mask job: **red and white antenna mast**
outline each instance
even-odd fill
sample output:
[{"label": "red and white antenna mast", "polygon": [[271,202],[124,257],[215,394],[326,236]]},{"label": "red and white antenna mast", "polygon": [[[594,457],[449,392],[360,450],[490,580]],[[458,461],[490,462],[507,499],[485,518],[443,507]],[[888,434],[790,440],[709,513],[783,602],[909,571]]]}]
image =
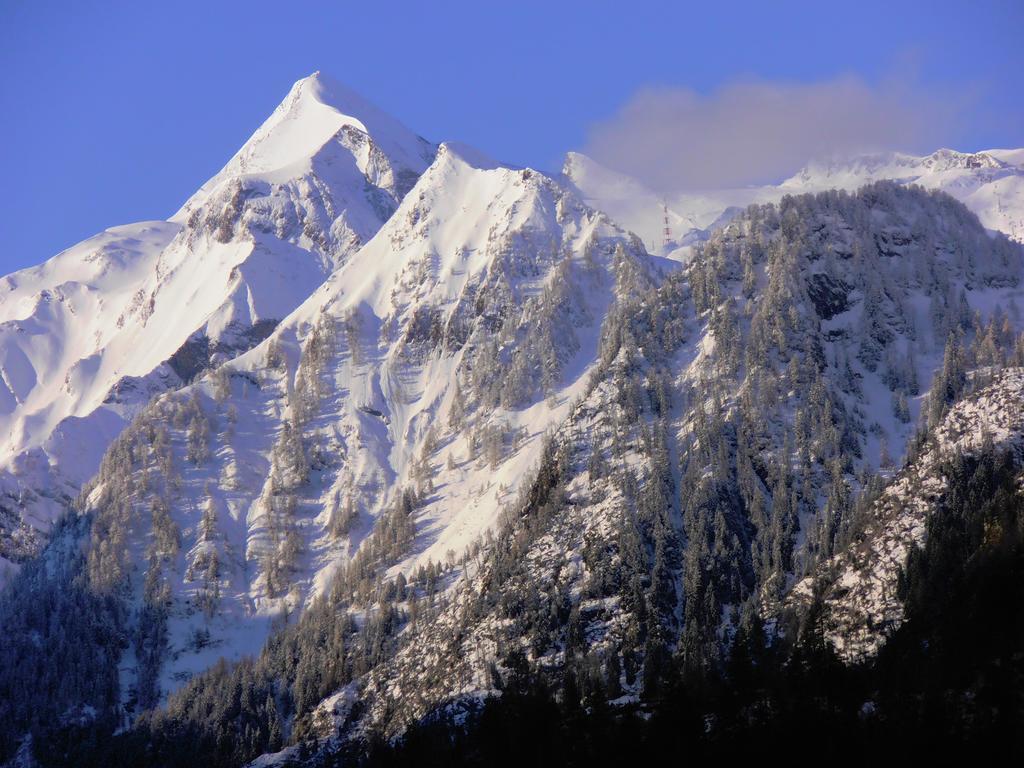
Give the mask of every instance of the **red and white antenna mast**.
[{"label": "red and white antenna mast", "polygon": [[662,208],[663,206],[663,220],[664,224],[663,233],[663,244],[666,248],[671,242],[671,232],[669,223],[669,219],[667,205],[663,200]]}]

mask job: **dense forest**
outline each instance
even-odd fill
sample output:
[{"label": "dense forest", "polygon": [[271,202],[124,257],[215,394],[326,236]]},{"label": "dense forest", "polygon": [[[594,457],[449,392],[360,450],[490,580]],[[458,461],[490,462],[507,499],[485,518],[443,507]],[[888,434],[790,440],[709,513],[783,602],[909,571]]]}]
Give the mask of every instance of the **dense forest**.
[{"label": "dense forest", "polygon": [[[1019,491],[1022,475],[1013,456],[991,452],[977,456],[953,458],[944,469],[951,481],[951,491],[929,524],[927,544],[911,554],[900,585],[909,618],[874,659],[861,665],[843,665],[822,637],[812,611],[795,644],[769,644],[761,626],[754,624],[738,637],[726,662],[709,674],[694,676],[681,667],[661,693],[637,708],[610,705],[617,692],[604,680],[568,675],[558,688],[531,674],[523,658],[506,658],[500,696],[486,700],[464,723],[455,723],[442,712],[415,727],[394,744],[375,743],[364,766],[551,765],[654,764],[666,755],[679,755],[696,765],[732,758],[754,758],[798,752],[815,760],[840,764],[937,758],[940,764],[991,759],[1002,765],[1024,759],[1024,522],[1024,502]],[[352,754],[324,764],[349,765]]]}]

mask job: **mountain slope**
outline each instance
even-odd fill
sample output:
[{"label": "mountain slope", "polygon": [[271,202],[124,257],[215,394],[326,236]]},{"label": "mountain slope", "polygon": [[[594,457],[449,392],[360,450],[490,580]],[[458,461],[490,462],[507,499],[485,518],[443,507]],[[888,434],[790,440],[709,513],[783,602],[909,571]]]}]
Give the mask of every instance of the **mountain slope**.
[{"label": "mountain slope", "polygon": [[[966,227],[962,207],[945,197],[882,183],[852,196],[834,193],[804,196],[742,214],[697,250],[690,266],[605,321],[602,367],[552,438],[530,488],[508,506],[505,529],[486,554],[464,564],[458,586],[430,620],[408,628],[393,656],[370,674],[360,695],[373,702],[368,721],[393,736],[443,702],[472,709],[479,693],[493,690],[515,656],[559,685],[565,676],[603,679],[625,704],[656,696],[672,657],[691,670],[718,668],[729,642],[759,611],[768,618],[799,576],[844,547],[857,518],[853,493],[914,435],[911,408],[924,418],[946,401],[912,394],[947,380],[942,341],[966,319],[951,296],[963,293],[983,311],[1020,293],[1020,250],[1004,240],[993,243],[977,223]],[[351,692],[324,703],[324,733],[351,728]],[[979,260],[970,268],[954,254],[967,251]],[[902,395],[910,400],[907,414],[894,407]],[[926,319],[922,308],[943,305]],[[923,270],[915,276],[906,267],[916,262]],[[1012,354],[1012,334],[1000,347]],[[986,330],[974,333],[980,350]],[[908,341],[920,354],[906,355]]]},{"label": "mountain slope", "polygon": [[[1018,763],[1024,753],[1019,726],[1024,709],[1019,693],[1024,681],[1024,614],[1018,609],[1024,596],[1024,504],[1020,455],[994,444],[943,459],[940,473],[947,488],[928,516],[924,546],[913,548],[898,589],[905,604],[905,620],[875,656],[850,666],[839,662],[822,631],[828,612],[818,601],[803,618],[795,638],[772,637],[754,617],[737,633],[720,668],[692,671],[678,658],[666,662],[673,674],[657,694],[638,703],[620,695],[620,682],[586,665],[551,681],[509,656],[507,668],[493,678],[502,695],[443,707],[411,725],[396,741],[371,743],[369,764],[418,765],[435,760],[447,765],[523,764],[553,759],[560,763],[588,765],[661,762],[666,754],[684,753],[697,762],[757,761],[798,744],[818,761],[865,763],[882,754],[912,761]],[[352,749],[327,758],[327,764],[344,764],[361,756]],[[303,756],[301,746],[264,760],[270,763]]]},{"label": "mountain slope", "polygon": [[785,192],[802,192],[833,188],[852,190],[869,182],[886,179],[943,191],[965,204],[989,230],[1002,232],[1018,242],[1024,242],[1024,165],[1021,161],[1021,151],[994,150],[970,153],[942,149],[921,158],[898,153],[867,155],[847,161],[812,163],[779,186]]},{"label": "mountain slope", "polygon": [[434,155],[434,148],[341,86],[318,74],[297,83],[283,103],[219,174],[209,181],[170,221],[115,228],[66,251],[45,264],[3,278],[0,331],[0,493],[3,526],[0,555],[10,562],[33,552],[51,522],[95,470],[108,443],[155,393],[176,388],[213,362],[227,360],[257,342],[381,227]]},{"label": "mountain slope", "polygon": [[577,188],[584,200],[642,238],[652,252],[659,253],[666,249],[664,230],[667,213],[671,241],[668,250],[688,246],[705,239],[708,231],[725,222],[749,204],[775,201],[782,196],[770,188],[728,189],[661,195],[645,187],[640,181],[605,167],[586,155],[576,152],[566,154],[562,170],[563,176]]},{"label": "mountain slope", "polygon": [[952,479],[943,466],[953,459],[1001,451],[1014,455],[1019,466],[1024,453],[1024,370],[1014,368],[998,373],[990,384],[984,371],[974,376],[977,391],[957,403],[931,432],[915,457],[893,478],[865,512],[850,545],[795,585],[787,603],[807,609],[816,590],[820,595],[823,627],[826,637],[843,659],[858,660],[875,655],[892,633],[903,623],[904,615],[900,584],[910,551],[924,544],[928,520],[942,510]]}]

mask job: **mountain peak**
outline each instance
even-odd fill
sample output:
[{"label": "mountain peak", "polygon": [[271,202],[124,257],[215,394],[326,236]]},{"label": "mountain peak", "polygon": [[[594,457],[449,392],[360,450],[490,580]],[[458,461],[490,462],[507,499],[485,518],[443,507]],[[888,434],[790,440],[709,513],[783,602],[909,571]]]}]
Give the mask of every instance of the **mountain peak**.
[{"label": "mountain peak", "polygon": [[318,70],[294,83],[288,95],[275,112],[283,111],[294,119],[310,120],[313,105],[325,108],[334,113],[334,120],[340,127],[351,126],[371,136],[384,152],[393,158],[403,161],[421,171],[432,161],[434,154],[434,145],[410,131],[404,124],[340,81]]},{"label": "mountain peak", "polygon": [[224,180],[241,176],[262,176],[271,181],[281,181],[303,173],[320,150],[346,128],[365,135],[396,165],[420,174],[430,164],[436,151],[434,145],[411,131],[398,120],[377,107],[358,93],[319,71],[294,82],[283,101],[223,168],[199,190],[171,220],[178,220],[204,200]]},{"label": "mountain peak", "polygon": [[595,188],[601,189],[601,196],[616,199],[623,199],[631,197],[649,197],[655,194],[638,180],[623,173],[603,165],[589,156],[575,151],[570,151],[565,156],[562,168],[562,174],[588,197]]},{"label": "mountain peak", "polygon": [[445,141],[439,146],[438,157],[462,164],[478,170],[493,170],[501,168],[510,168],[510,166],[496,161],[485,153],[467,144],[455,141]]},{"label": "mountain peak", "polygon": [[354,90],[319,70],[295,82],[281,106],[287,111],[293,108],[296,102],[309,100],[329,108],[348,119],[367,133],[371,133],[375,130],[388,129],[392,130],[401,125],[398,121],[378,108]]}]

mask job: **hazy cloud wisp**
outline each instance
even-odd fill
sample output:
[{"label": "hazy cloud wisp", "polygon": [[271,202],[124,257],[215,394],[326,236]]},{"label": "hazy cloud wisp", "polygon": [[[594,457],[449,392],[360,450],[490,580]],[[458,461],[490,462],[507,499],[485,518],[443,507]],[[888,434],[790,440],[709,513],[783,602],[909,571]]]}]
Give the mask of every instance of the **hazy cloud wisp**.
[{"label": "hazy cloud wisp", "polygon": [[600,163],[640,179],[659,192],[778,182],[815,158],[886,149],[929,151],[956,140],[959,107],[951,100],[905,84],[892,83],[874,88],[855,76],[813,84],[786,84],[758,81],[742,82],[727,86],[707,97],[685,88],[649,88],[639,91],[615,116],[592,127],[585,152]]}]

